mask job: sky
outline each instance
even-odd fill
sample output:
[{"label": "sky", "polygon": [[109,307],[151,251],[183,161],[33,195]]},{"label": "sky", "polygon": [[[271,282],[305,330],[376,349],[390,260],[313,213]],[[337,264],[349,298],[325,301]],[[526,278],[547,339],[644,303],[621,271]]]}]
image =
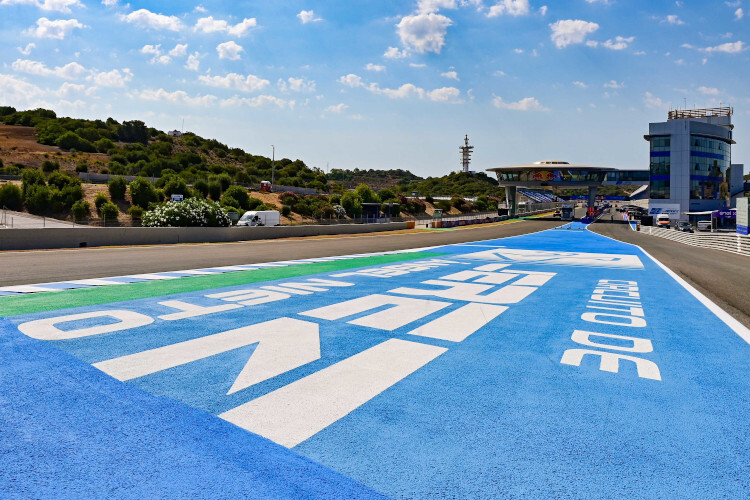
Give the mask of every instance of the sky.
[{"label": "sky", "polygon": [[648,122],[665,121],[669,108],[734,106],[733,163],[750,163],[750,31],[750,0],[567,0],[563,1],[509,0],[326,0],[178,2],[170,1],[0,0],[0,103],[21,109],[52,108],[61,116],[124,120],[139,119],[160,130],[184,130],[262,155],[299,159],[316,168],[407,169],[421,176],[439,176],[461,169],[459,148],[466,133],[474,148],[471,170],[549,159],[627,169],[648,169]]}]

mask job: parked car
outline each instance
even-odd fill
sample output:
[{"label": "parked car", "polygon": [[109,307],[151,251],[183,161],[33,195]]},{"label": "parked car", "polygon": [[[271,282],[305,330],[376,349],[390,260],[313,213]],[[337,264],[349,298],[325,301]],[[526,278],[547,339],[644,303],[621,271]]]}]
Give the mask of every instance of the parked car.
[{"label": "parked car", "polygon": [[711,231],[712,229],[712,225],[711,221],[698,221],[697,224],[697,230],[700,231]]},{"label": "parked car", "polygon": [[693,233],[694,231],[691,225],[688,221],[678,221],[675,227],[675,229],[682,232],[686,232]]}]

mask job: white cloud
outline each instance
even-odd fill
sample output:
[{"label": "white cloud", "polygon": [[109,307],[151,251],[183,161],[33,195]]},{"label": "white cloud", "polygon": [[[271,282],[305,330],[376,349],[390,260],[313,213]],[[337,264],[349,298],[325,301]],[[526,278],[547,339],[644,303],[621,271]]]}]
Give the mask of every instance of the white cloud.
[{"label": "white cloud", "polygon": [[243,47],[239,45],[233,41],[222,43],[217,46],[216,49],[220,59],[237,60],[241,59],[240,53],[244,51]]},{"label": "white cloud", "polygon": [[419,0],[417,9],[419,13],[431,13],[438,12],[441,8],[452,9],[457,9],[457,4],[456,0]]},{"label": "white cloud", "polygon": [[189,96],[186,92],[181,90],[169,92],[160,87],[158,90],[149,89],[134,92],[133,95],[141,99],[149,101],[164,102],[175,104],[182,104],[186,105],[206,107],[214,104],[217,98],[212,95],[205,95]]},{"label": "white cloud", "polygon": [[386,51],[383,56],[389,59],[399,59],[407,57],[408,53],[404,50],[400,50],[395,47],[389,47]]},{"label": "white cloud", "polygon": [[427,64],[423,63],[410,63],[409,66],[413,68],[425,68]]},{"label": "white cloud", "polygon": [[207,13],[208,11],[206,8],[201,5],[199,5],[194,8],[195,13],[196,12],[203,13]]},{"label": "white cloud", "polygon": [[591,4],[600,3],[605,5],[609,5],[611,2],[611,0],[586,0],[587,3]]},{"label": "white cloud", "polygon": [[120,19],[128,23],[130,23],[142,28],[158,30],[178,31],[183,28],[182,22],[175,16],[170,16],[154,13],[146,9],[140,9],[125,15],[121,15]]},{"label": "white cloud", "polygon": [[125,87],[125,84],[132,80],[134,75],[128,68],[124,68],[122,71],[115,69],[108,72],[93,72],[85,79],[100,87],[108,87],[121,88]]},{"label": "white cloud", "polygon": [[541,16],[546,16],[548,9],[549,8],[545,5],[541,7],[540,7],[538,11]]},{"label": "white cloud", "polygon": [[79,0],[5,0],[0,1],[0,5],[33,5],[44,11],[54,11],[68,14],[71,13],[70,7],[83,7]]},{"label": "white cloud", "polygon": [[76,28],[82,28],[87,27],[82,24],[76,19],[50,21],[48,18],[43,17],[37,20],[36,27],[33,26],[24,31],[25,34],[39,38],[49,38],[62,40]]},{"label": "white cloud", "polygon": [[370,71],[381,72],[386,70],[386,67],[381,65],[377,65],[372,63],[368,63],[365,67],[366,70]]},{"label": "white cloud", "polygon": [[745,49],[744,42],[740,41],[731,43],[729,42],[717,46],[711,47],[707,47],[699,50],[709,53],[713,53],[717,52],[733,54],[740,53]]},{"label": "white cloud", "polygon": [[306,80],[303,78],[295,78],[291,77],[284,81],[283,79],[279,79],[277,83],[280,90],[284,92],[290,91],[297,92],[315,92],[316,88],[316,82],[313,80]]},{"label": "white cloud", "polygon": [[408,82],[395,89],[389,88],[382,88],[376,83],[365,84],[361,77],[352,73],[348,75],[340,77],[338,81],[343,85],[353,88],[361,87],[372,93],[380,95],[384,95],[392,99],[402,99],[410,97],[416,97],[420,99],[428,99],[433,101],[450,102],[448,101],[457,102],[460,95],[460,91],[453,87],[445,87],[428,91]]},{"label": "white cloud", "polygon": [[505,102],[499,95],[493,98],[493,105],[498,108],[503,109],[507,109],[521,111],[548,111],[548,108],[543,107],[535,97],[527,97],[515,102]]},{"label": "white cloud", "polygon": [[26,56],[30,55],[31,51],[37,46],[33,43],[29,43],[24,47],[26,48],[17,47],[17,49],[22,55],[26,55]]},{"label": "white cloud", "polygon": [[664,102],[660,98],[656,97],[649,92],[646,92],[643,99],[645,105],[649,108],[664,108]]},{"label": "white cloud", "polygon": [[232,36],[239,37],[245,36],[251,29],[257,27],[257,22],[256,18],[246,18],[241,22],[235,25],[231,25],[225,20],[214,19],[213,16],[208,16],[197,21],[194,29],[196,32],[209,33],[226,33]]},{"label": "white cloud", "polygon": [[738,8],[734,13],[735,19],[737,20],[741,20],[744,16],[744,12],[742,8]]},{"label": "white cloud", "polygon": [[22,59],[18,59],[12,63],[11,67],[14,71],[46,77],[52,76],[68,80],[76,80],[82,77],[88,71],[83,66],[76,62],[71,62],[63,66],[59,66],[52,69],[48,68],[43,62]]},{"label": "white cloud", "polygon": [[102,0],[101,3],[101,4],[106,6],[109,7],[113,7],[117,5],[118,1],[119,0]]},{"label": "white cloud", "polygon": [[319,17],[315,17],[314,10],[303,10],[298,13],[296,17],[299,18],[302,24],[306,24],[312,22],[319,22],[324,20]]},{"label": "white cloud", "polygon": [[598,30],[600,26],[596,23],[579,20],[560,20],[549,25],[552,31],[551,39],[555,44],[557,48],[564,48],[570,45],[575,44],[583,43],[588,35]]},{"label": "white cloud", "polygon": [[235,73],[230,73],[225,76],[216,76],[202,75],[198,78],[200,82],[213,87],[223,88],[239,90],[245,92],[256,92],[264,89],[271,83],[267,80],[250,74],[245,76]]},{"label": "white cloud", "polygon": [[47,97],[48,93],[37,86],[9,75],[0,74],[0,93],[3,97],[4,102],[30,105],[32,103],[39,103],[38,99],[42,99]]},{"label": "white cloud", "polygon": [[144,45],[140,50],[141,53],[148,55],[152,55],[157,56],[161,54],[161,49],[160,51],[161,44],[156,44],[158,45]]},{"label": "white cloud", "polygon": [[615,80],[611,80],[602,85],[604,88],[619,89],[624,88],[624,82],[619,82],[619,83]]},{"label": "white cloud", "polygon": [[449,71],[447,72],[441,73],[441,76],[448,79],[452,79],[458,81],[460,80],[456,71]]},{"label": "white cloud", "polygon": [[343,103],[338,104],[329,106],[324,110],[331,113],[339,114],[343,112],[345,110],[349,108],[349,106]]},{"label": "white cloud", "polygon": [[173,57],[184,57],[186,54],[188,45],[186,44],[177,44],[173,49],[169,51],[169,55]]},{"label": "white cloud", "polygon": [[340,84],[353,88],[364,86],[362,78],[357,75],[353,74],[348,74],[348,75],[340,77],[338,81]]},{"label": "white cloud", "polygon": [[187,69],[194,71],[199,71],[200,60],[198,51],[188,56],[186,63],[184,67]]},{"label": "white cloud", "polygon": [[584,89],[588,87],[584,82],[578,81],[574,81],[573,84],[574,85],[580,88],[582,88]]},{"label": "white cloud", "polygon": [[493,76],[502,77],[500,76],[504,76],[507,74],[504,71],[498,70],[493,73]]},{"label": "white cloud", "polygon": [[524,50],[519,48],[515,48],[517,49],[514,49],[514,51],[516,54],[520,54],[524,53]]},{"label": "white cloud", "polygon": [[[490,8],[487,17],[496,17],[507,14],[507,15],[516,16],[527,15],[529,12],[529,4],[528,0],[501,0]],[[543,7],[544,11],[543,16],[546,12],[546,6]]]},{"label": "white cloud", "polygon": [[676,15],[668,15],[660,21],[664,23],[675,25],[684,25],[685,23]]},{"label": "white cloud", "polygon": [[235,107],[241,105],[256,108],[271,105],[280,108],[286,108],[293,109],[295,106],[295,100],[285,100],[272,96],[262,95],[257,97],[247,98],[240,98],[236,96],[232,98],[221,100],[219,104],[223,107]]},{"label": "white cloud", "polygon": [[438,54],[440,53],[445,42],[445,37],[449,26],[453,24],[451,20],[443,15],[432,13],[404,16],[397,26],[397,32],[404,46],[419,53],[432,52]]},{"label": "white cloud", "polygon": [[711,88],[703,86],[697,88],[697,90],[701,93],[707,95],[718,95],[720,91],[716,88]]},{"label": "white cloud", "polygon": [[613,50],[622,50],[628,47],[630,43],[632,43],[635,37],[627,37],[617,36],[614,40],[610,39],[602,43],[603,47]]},{"label": "white cloud", "polygon": [[427,96],[430,100],[438,102],[456,102],[460,95],[460,90],[454,87],[443,87],[427,92]]}]

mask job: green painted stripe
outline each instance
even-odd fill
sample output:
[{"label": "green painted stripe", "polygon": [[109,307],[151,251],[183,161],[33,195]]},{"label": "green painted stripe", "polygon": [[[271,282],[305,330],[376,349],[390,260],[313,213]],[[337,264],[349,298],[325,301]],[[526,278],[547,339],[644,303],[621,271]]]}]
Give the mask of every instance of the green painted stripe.
[{"label": "green painted stripe", "polygon": [[172,280],[144,282],[107,286],[74,289],[54,292],[42,292],[19,296],[8,296],[0,297],[0,317],[32,313],[145,298],[282,279],[376,265],[442,256],[445,253],[403,253],[306,264],[292,265],[286,267],[270,268],[182,278]]}]

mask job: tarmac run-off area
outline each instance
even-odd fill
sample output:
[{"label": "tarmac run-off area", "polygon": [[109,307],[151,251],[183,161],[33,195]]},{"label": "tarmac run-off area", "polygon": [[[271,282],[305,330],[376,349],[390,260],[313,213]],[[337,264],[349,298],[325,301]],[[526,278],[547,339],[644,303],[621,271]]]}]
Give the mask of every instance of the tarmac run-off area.
[{"label": "tarmac run-off area", "polygon": [[0,297],[0,496],[8,498],[101,497],[132,498],[363,498],[368,497],[439,498],[742,498],[750,491],[750,331],[675,277],[638,247],[601,236],[574,224],[574,230],[554,229],[515,237],[446,245],[423,250],[273,266],[238,266],[230,272],[186,272],[174,279],[140,279],[36,293],[14,293]]}]

